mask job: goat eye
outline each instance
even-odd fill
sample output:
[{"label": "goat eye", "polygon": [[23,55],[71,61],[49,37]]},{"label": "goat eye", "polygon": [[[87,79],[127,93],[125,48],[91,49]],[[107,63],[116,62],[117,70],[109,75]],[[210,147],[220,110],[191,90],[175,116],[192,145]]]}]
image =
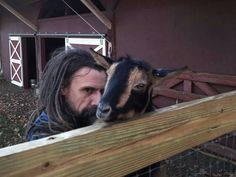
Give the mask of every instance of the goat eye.
[{"label": "goat eye", "polygon": [[138,84],[134,87],[135,90],[140,91],[144,89],[146,85],[142,83]]}]

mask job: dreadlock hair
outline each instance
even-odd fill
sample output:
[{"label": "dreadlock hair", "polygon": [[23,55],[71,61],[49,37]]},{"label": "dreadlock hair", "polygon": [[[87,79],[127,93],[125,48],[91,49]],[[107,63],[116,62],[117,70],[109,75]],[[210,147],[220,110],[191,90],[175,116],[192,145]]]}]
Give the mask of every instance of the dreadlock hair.
[{"label": "dreadlock hair", "polygon": [[92,69],[95,69],[99,71],[104,71],[104,68],[99,65],[97,65],[95,61],[91,55],[86,51],[76,48],[66,50],[61,48],[55,51],[46,66],[43,73],[42,78],[40,85],[40,94],[39,101],[42,105],[48,116],[49,120],[49,128],[52,133],[58,133],[66,131],[71,130],[79,127],[76,127],[76,121],[73,116],[68,114],[69,111],[64,110],[66,106],[65,103],[65,98],[61,93],[61,89],[69,86],[73,75],[77,71],[83,67],[88,67]]}]

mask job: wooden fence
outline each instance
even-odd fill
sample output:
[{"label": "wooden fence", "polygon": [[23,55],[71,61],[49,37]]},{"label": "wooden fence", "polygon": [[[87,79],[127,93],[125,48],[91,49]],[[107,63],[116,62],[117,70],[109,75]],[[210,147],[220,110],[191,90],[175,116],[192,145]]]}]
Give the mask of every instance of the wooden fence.
[{"label": "wooden fence", "polygon": [[0,177],[8,176],[9,177],[29,176],[52,177],[64,176],[68,177],[77,176],[90,177],[94,176],[98,177],[111,176],[122,176],[164,159],[229,132],[236,130],[236,91],[233,91],[172,106],[163,108],[139,118],[123,123],[115,124],[105,128],[101,125],[95,125],[81,129],[75,130],[39,140],[34,141],[0,149]]},{"label": "wooden fence", "polygon": [[[236,76],[231,75],[227,75],[207,73],[198,73],[188,70],[175,77],[165,81],[165,82],[160,85],[157,85],[154,89],[153,97],[157,107],[163,107],[177,103],[188,101],[215,95],[222,93],[231,91],[236,89]],[[222,157],[226,157],[229,159],[236,159],[236,146],[233,139],[236,139],[236,132],[233,132],[230,134],[231,138],[228,143],[222,142],[216,143],[212,142],[204,145],[200,147],[203,150]]]},{"label": "wooden fence", "polygon": [[[170,103],[169,105],[171,104],[175,104],[176,100],[178,102],[190,101],[193,100],[203,98],[207,96],[211,96],[226,92],[231,91],[236,89],[236,76],[228,75],[205,73],[198,73],[188,70],[171,79],[166,80],[159,85],[158,85],[154,88],[153,97],[162,102],[161,105],[156,105],[163,107],[163,102],[164,101],[160,99],[160,96],[164,96],[166,98],[170,98],[174,100],[175,102]],[[165,104],[164,106],[166,106],[169,104]]]}]

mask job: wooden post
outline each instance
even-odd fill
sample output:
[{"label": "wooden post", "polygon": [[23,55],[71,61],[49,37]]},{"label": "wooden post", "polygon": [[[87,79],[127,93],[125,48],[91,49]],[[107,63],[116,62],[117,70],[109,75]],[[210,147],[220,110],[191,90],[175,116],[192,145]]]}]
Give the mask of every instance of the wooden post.
[{"label": "wooden post", "polygon": [[3,0],[0,0],[0,5],[1,5],[10,12],[14,15],[19,19],[33,30],[36,32],[37,30],[37,26],[31,22],[31,21],[27,19],[13,8],[9,5]]},{"label": "wooden post", "polygon": [[[111,176],[123,176],[132,172],[176,154],[229,132],[236,130],[236,91],[218,95],[176,105],[161,109],[149,114],[144,115],[144,117],[122,123],[117,124],[104,128],[98,124],[93,126],[64,133],[51,137],[1,149],[0,152],[0,176],[17,177],[22,176],[41,176],[45,177],[64,176],[70,177],[77,176],[89,177],[94,176],[98,177]],[[92,128],[97,128],[94,133]],[[78,137],[76,134],[83,134]]]},{"label": "wooden post", "polygon": [[110,31],[112,27],[112,24],[110,20],[90,1],[92,0],[81,0],[82,3],[96,16]]},{"label": "wooden post", "polygon": [[36,59],[36,63],[37,67],[36,65],[37,71],[37,83],[39,83],[40,78],[41,80],[42,74],[42,69],[43,71],[42,66],[42,61],[41,52],[42,54],[41,45],[41,38],[39,36],[35,35],[34,40],[35,38],[35,43]]}]

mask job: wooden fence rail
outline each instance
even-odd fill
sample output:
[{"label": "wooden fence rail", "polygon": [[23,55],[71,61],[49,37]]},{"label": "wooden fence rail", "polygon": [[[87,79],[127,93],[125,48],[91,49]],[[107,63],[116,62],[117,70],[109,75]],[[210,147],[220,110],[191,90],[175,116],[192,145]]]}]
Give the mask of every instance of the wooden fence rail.
[{"label": "wooden fence rail", "polygon": [[[66,177],[79,176],[87,177],[97,176],[122,176],[188,149],[217,137],[223,134],[236,130],[236,91],[234,91],[189,102],[183,103],[158,110],[149,114],[144,115],[144,117],[103,128],[96,125],[82,129],[60,134],[55,136],[6,148],[0,149],[0,176],[18,176],[30,176],[51,177],[66,176]],[[98,129],[92,133],[93,128]],[[82,130],[90,132],[85,134]]]}]

